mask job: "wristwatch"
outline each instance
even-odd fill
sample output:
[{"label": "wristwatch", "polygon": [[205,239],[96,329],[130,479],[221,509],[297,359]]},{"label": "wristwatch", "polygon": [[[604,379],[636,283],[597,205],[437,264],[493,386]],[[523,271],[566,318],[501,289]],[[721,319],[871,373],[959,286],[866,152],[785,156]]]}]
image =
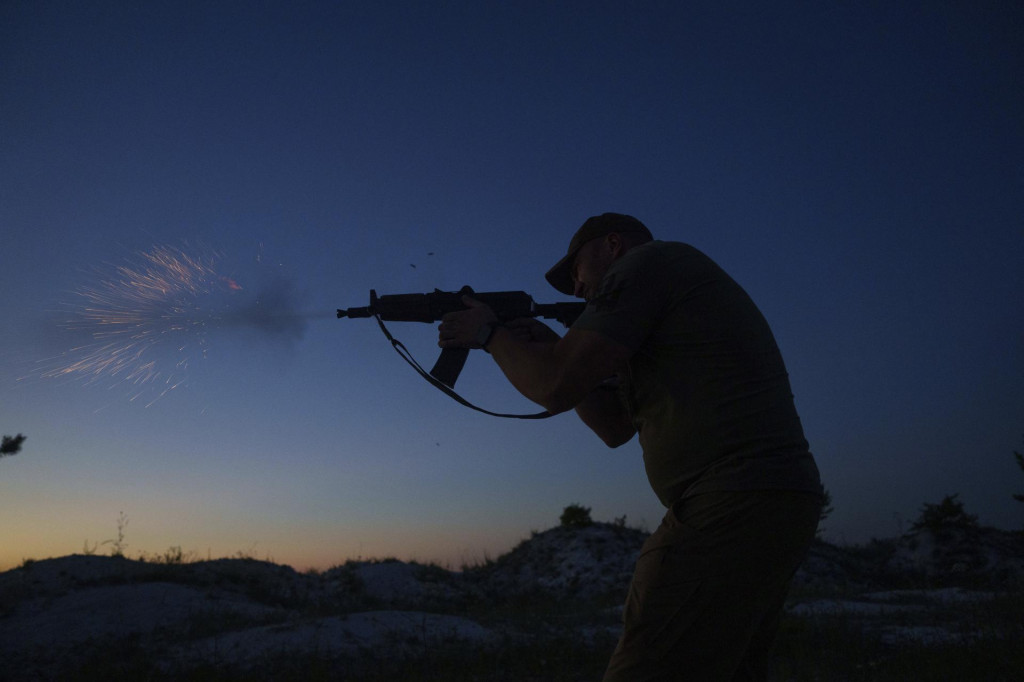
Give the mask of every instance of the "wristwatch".
[{"label": "wristwatch", "polygon": [[500,322],[496,320],[492,320],[479,328],[477,335],[476,342],[481,349],[487,351],[487,346],[494,334],[497,327],[501,326]]}]

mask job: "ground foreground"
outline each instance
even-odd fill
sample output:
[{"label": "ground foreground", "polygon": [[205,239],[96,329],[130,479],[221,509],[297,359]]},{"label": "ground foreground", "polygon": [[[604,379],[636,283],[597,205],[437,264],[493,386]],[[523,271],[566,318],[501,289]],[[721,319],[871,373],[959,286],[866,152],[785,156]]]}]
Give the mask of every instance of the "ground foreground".
[{"label": "ground foreground", "polygon": [[[325,572],[301,574],[287,567],[250,559],[190,561],[178,551],[150,560],[78,555],[32,562],[0,575],[0,680],[276,680],[580,682],[598,680],[618,636],[622,601],[644,533],[618,525],[597,523],[583,527],[562,526],[534,535],[498,560],[462,571],[391,560],[348,563]],[[1018,680],[1024,667],[1024,539],[1018,534],[984,528],[970,533],[924,532],[850,549],[817,542],[795,581],[779,641],[776,680]]]}]

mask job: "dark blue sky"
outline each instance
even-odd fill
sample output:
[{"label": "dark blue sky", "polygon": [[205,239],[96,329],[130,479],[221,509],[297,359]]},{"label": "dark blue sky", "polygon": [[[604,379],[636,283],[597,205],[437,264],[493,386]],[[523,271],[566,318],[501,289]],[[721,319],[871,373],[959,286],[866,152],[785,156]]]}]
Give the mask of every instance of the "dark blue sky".
[{"label": "dark blue sky", "polygon": [[[0,566],[74,551],[112,536],[119,511],[129,516],[132,550],[158,552],[172,545],[220,556],[248,550],[299,566],[326,566],[360,554],[458,562],[504,551],[530,530],[548,527],[572,501],[592,506],[595,517],[656,525],[662,513],[646,483],[636,443],[610,452],[569,414],[543,423],[503,422],[467,411],[423,383],[394,355],[372,321],[330,320],[335,307],[365,305],[371,288],[383,294],[441,289],[526,290],[539,301],[559,300],[542,278],[585,217],[608,210],[635,214],[661,238],[686,241],[707,252],[747,288],[769,319],[787,361],[799,410],[835,505],[825,535],[854,543],[904,530],[923,504],[954,493],[987,524],[1022,527],[1024,479],[1011,454],[1024,448],[1024,312],[1021,301],[1024,242],[1024,8],[1013,2],[559,3],[193,3],[121,3],[6,2],[0,8],[0,229],[3,235],[0,430],[28,434],[24,453],[0,462]],[[70,364],[82,339],[59,326],[88,307],[82,294],[161,245],[215,257],[213,282],[241,285],[197,298],[200,308],[303,312],[280,326],[203,325],[203,334],[155,342],[143,360],[159,378],[139,387],[119,375],[46,377],[47,370]],[[459,384],[466,396],[494,409],[530,411],[485,357],[473,355]],[[433,327],[398,324],[393,330],[425,364],[436,352]],[[154,330],[167,323],[157,302],[147,313]]]}]

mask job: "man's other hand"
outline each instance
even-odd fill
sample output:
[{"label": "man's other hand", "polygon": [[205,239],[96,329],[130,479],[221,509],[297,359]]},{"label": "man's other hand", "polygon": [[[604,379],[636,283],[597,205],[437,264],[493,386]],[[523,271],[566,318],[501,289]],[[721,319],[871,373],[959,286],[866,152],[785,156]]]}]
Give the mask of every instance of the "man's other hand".
[{"label": "man's other hand", "polygon": [[491,323],[498,323],[498,318],[489,306],[468,296],[463,296],[462,300],[469,308],[444,314],[439,329],[439,340],[438,345],[442,348],[481,348],[480,340],[489,330]]}]

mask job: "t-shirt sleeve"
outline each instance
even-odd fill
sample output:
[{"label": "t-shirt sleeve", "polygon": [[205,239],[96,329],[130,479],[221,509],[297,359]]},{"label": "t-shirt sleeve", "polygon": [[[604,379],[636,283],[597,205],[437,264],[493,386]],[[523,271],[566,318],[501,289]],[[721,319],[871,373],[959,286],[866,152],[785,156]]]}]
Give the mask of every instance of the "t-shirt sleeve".
[{"label": "t-shirt sleeve", "polygon": [[573,328],[598,331],[623,344],[633,351],[637,351],[654,330],[668,303],[671,288],[666,280],[666,267],[656,250],[640,247],[634,249],[612,264],[601,283],[597,292],[574,324]]}]

